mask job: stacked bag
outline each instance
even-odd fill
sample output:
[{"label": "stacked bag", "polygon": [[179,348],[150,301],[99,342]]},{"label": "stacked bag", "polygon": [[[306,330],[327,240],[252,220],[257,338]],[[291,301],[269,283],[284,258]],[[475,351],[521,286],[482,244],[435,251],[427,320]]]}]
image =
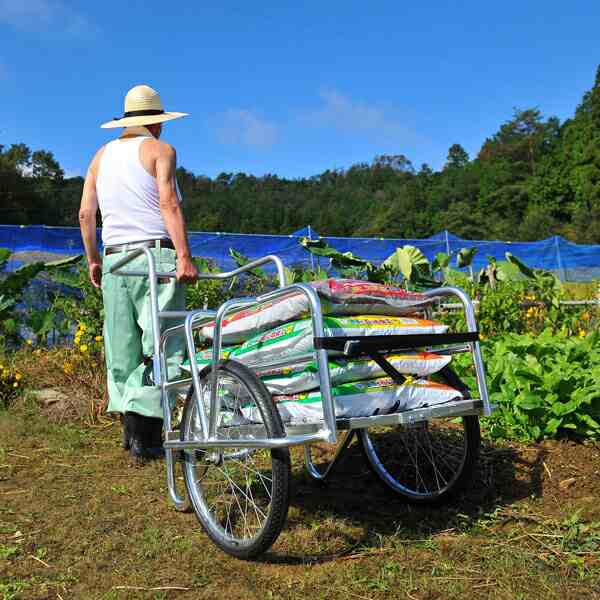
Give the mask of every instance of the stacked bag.
[{"label": "stacked bag", "polygon": [[[302,292],[293,292],[288,295],[265,304],[233,313],[224,320],[222,330],[222,356],[246,364],[258,374],[272,394],[284,422],[289,423],[315,422],[323,419],[322,404],[317,363],[314,359],[313,333],[308,300]],[[342,418],[384,414],[433,405],[462,398],[461,394],[453,388],[426,379],[448,364],[452,358],[427,352],[409,351],[386,356],[391,365],[408,379],[402,384],[397,384],[371,359],[348,359],[330,350],[329,369],[336,416]],[[446,332],[447,326],[438,322],[415,317],[414,313],[431,305],[432,299],[423,295],[374,283],[344,279],[329,279],[309,284],[320,294],[325,336],[349,336],[435,334]],[[212,348],[196,354],[196,360],[200,370],[212,361]],[[246,419],[261,421],[255,407],[251,403],[242,410]],[[200,332],[209,341],[213,336],[215,323],[208,323]]]}]

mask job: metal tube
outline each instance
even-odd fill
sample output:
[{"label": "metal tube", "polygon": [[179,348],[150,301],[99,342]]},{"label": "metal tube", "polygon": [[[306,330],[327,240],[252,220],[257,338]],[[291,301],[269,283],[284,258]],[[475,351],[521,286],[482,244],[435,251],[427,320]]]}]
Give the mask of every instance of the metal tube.
[{"label": "metal tube", "polygon": [[214,439],[216,436],[216,430],[218,418],[221,408],[221,399],[217,393],[218,373],[217,367],[220,359],[221,349],[221,332],[223,319],[227,313],[235,309],[250,305],[255,304],[255,299],[232,299],[222,304],[217,311],[214,322],[212,351],[213,351],[211,375],[210,404],[208,434],[209,439]]},{"label": "metal tube", "polygon": [[109,273],[114,274],[121,274],[116,272],[116,271],[136,258],[142,254],[146,249],[142,247],[129,252],[125,252],[125,256],[112,265],[109,269]]},{"label": "metal tube", "polygon": [[[454,296],[458,297],[464,308],[465,316],[468,332],[477,332],[477,324],[473,305],[470,298],[462,289],[453,287],[442,287],[436,289],[424,291],[424,295],[431,297],[439,297]],[[485,370],[481,354],[480,346],[479,342],[472,342],[468,344],[471,348],[476,375],[477,384],[480,398],[483,404],[483,415],[488,416],[492,414],[492,409],[489,400],[485,374]]]},{"label": "metal tube", "polygon": [[[327,350],[316,350],[314,353],[318,368],[323,409],[324,420],[329,432],[327,441],[330,443],[336,443],[337,437],[337,431],[334,402],[331,392],[331,385]],[[307,298],[312,321],[313,335],[317,337],[324,337],[324,329],[323,318],[320,299],[315,289],[307,284],[302,284],[298,283],[289,285],[282,289],[260,296],[257,301],[262,302],[285,296],[296,290],[303,293]]]},{"label": "metal tube", "polygon": [[311,434],[292,436],[288,436],[280,438],[248,439],[217,439],[205,440],[183,441],[174,440],[165,442],[165,448],[192,450],[190,449],[213,448],[279,448],[325,441],[329,440],[329,432],[322,431],[316,434]]},{"label": "metal tube", "polygon": [[272,262],[275,264],[279,281],[279,287],[282,288],[286,286],[285,268],[280,258],[274,255],[269,255],[253,261],[232,271],[216,273],[199,273],[199,279],[213,279],[218,280],[225,279],[229,279],[267,263]]},{"label": "metal tube", "polygon": [[[159,318],[180,319],[185,319],[190,313],[190,311],[159,311]],[[211,311],[211,318],[217,312]],[[205,311],[208,312],[210,311]]]},{"label": "metal tube", "polygon": [[202,390],[199,376],[198,367],[195,358],[195,347],[193,339],[192,323],[193,321],[193,313],[186,317],[184,325],[186,344],[190,361],[190,368],[197,406],[197,411],[200,416],[200,420],[202,429],[202,436],[208,437],[208,421],[206,413],[206,409],[202,400],[201,390]]},{"label": "metal tube", "polygon": [[160,350],[160,330],[158,298],[157,280],[154,257],[150,248],[145,247],[141,250],[146,256],[148,263],[148,275],[150,287],[150,303],[153,341],[154,351],[152,359],[153,365],[154,385],[161,385],[162,377],[159,358]]},{"label": "metal tube", "polygon": [[305,466],[310,476],[319,481],[324,481],[332,471],[343,455],[355,436],[356,430],[348,430],[345,434],[343,440],[337,447],[335,455],[323,473],[320,473],[312,461],[311,450],[310,445],[305,445],[304,450]]}]

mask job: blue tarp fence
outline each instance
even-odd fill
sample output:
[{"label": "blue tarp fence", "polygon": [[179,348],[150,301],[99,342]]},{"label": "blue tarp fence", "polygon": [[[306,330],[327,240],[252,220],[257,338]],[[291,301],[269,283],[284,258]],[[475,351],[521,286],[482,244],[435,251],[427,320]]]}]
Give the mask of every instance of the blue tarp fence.
[{"label": "blue tarp fence", "polygon": [[[409,244],[418,247],[431,261],[439,251],[456,254],[461,248],[478,247],[478,252],[474,261],[475,270],[486,264],[488,255],[502,261],[506,252],[510,252],[532,267],[553,270],[562,280],[577,281],[587,281],[600,278],[600,245],[585,245],[575,244],[557,236],[534,242],[515,242],[463,239],[445,230],[428,238],[413,239],[368,238],[321,236],[328,244],[343,252],[349,251],[358,256],[376,263],[383,261],[399,246]],[[269,254],[277,254],[287,265],[320,266],[327,268],[327,261],[314,257],[299,245],[299,240],[304,237],[318,239],[320,235],[309,226],[289,235],[243,234],[212,232],[190,232],[189,237],[192,254],[212,259],[221,269],[231,269],[235,265],[229,254],[230,247],[252,258],[256,258]],[[16,253],[27,252],[41,252],[67,256],[84,252],[79,228],[69,227],[25,226],[0,225],[0,248],[7,248]],[[18,255],[11,264],[13,268],[21,261]]]}]

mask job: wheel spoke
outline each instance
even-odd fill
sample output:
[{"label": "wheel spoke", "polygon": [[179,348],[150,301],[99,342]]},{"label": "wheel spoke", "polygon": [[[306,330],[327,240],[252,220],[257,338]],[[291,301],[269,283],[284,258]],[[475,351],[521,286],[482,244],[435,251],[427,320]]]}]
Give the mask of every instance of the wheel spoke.
[{"label": "wheel spoke", "polygon": [[442,419],[404,426],[397,426],[362,432],[363,445],[370,465],[386,484],[398,493],[410,498],[423,500],[432,499],[452,489],[463,471],[469,450],[465,421],[460,428],[450,419]]}]

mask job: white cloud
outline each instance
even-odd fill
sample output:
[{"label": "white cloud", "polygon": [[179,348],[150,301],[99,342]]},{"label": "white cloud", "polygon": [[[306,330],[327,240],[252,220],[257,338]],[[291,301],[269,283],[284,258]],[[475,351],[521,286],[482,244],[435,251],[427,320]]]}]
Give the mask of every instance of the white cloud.
[{"label": "white cloud", "polygon": [[0,24],[5,24],[20,30],[34,32],[44,31],[78,37],[94,34],[96,30],[95,26],[84,16],[75,11],[60,0],[0,0]]},{"label": "white cloud", "polygon": [[365,103],[353,100],[336,90],[325,90],[320,93],[323,104],[320,108],[302,115],[301,120],[310,126],[322,128],[332,128],[341,132],[362,135],[370,138],[383,139],[396,138],[407,135],[409,131],[402,123],[399,117],[393,114],[390,110],[378,105]]},{"label": "white cloud", "polygon": [[273,123],[266,120],[260,117],[252,111],[245,109],[229,109],[215,118],[215,127],[217,138],[220,143],[230,145],[241,145],[255,147],[269,147],[273,145],[277,142],[279,136],[277,126]]}]

